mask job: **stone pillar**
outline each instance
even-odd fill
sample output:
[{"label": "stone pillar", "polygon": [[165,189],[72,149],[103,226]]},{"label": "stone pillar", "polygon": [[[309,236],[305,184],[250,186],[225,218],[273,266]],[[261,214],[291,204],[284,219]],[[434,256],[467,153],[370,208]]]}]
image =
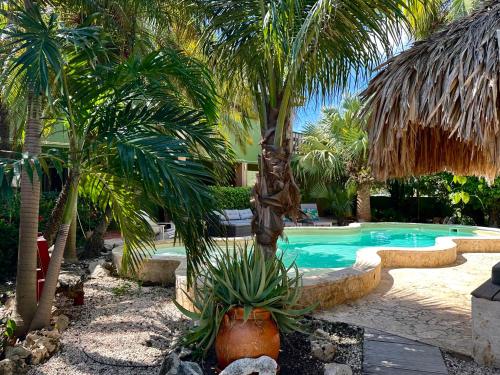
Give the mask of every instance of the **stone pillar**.
[{"label": "stone pillar", "polygon": [[500,263],[494,267],[492,277],[478,288],[472,292],[472,327],[473,355],[474,359],[477,363],[491,367],[496,367],[500,368],[500,281]]},{"label": "stone pillar", "polygon": [[236,186],[247,186],[247,163],[241,162],[243,163],[238,163],[236,167]]}]

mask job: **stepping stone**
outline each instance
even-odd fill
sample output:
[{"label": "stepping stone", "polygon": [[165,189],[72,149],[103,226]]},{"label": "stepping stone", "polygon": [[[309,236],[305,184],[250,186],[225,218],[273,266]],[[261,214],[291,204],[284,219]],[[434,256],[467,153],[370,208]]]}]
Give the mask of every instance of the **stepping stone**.
[{"label": "stepping stone", "polygon": [[437,347],[421,343],[377,330],[369,329],[365,329],[365,336],[363,354],[363,373],[367,375],[444,375],[448,374],[441,352]]}]

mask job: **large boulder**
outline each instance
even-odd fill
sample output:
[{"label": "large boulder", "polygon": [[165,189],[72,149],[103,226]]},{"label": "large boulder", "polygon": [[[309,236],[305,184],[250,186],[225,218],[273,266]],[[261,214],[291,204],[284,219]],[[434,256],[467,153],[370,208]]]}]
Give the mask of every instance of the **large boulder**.
[{"label": "large boulder", "polygon": [[258,358],[244,358],[233,362],[226,367],[219,375],[249,375],[255,373],[262,375],[275,375],[277,372],[277,364],[275,360],[267,356],[262,356]]}]

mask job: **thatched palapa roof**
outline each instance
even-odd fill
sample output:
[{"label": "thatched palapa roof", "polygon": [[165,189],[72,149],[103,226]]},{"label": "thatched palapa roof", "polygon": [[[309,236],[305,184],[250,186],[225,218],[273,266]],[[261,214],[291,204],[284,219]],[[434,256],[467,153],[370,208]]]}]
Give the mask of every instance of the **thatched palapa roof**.
[{"label": "thatched palapa roof", "polygon": [[417,42],[413,47],[388,60],[381,71],[370,83],[363,95],[367,100],[368,108],[371,112],[368,125],[369,137],[371,143],[370,161],[374,175],[380,179],[427,174],[447,170],[460,175],[480,175],[493,179],[500,172],[500,0],[489,2],[469,16],[452,23],[426,40]]}]

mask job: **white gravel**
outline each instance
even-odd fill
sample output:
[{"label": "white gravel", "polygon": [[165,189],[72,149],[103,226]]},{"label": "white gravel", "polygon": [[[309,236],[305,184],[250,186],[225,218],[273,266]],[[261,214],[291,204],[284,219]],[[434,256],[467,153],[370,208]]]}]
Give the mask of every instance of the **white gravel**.
[{"label": "white gravel", "polygon": [[139,287],[136,283],[111,277],[90,280],[85,283],[85,305],[80,307],[70,306],[69,301],[61,308],[62,312],[70,316],[71,325],[62,335],[62,350],[45,363],[30,370],[29,375],[78,375],[101,374],[111,375],[140,374],[156,374],[166,353],[188,323],[172,302],[174,290],[170,288],[152,287]]},{"label": "white gravel", "polygon": [[481,366],[476,363],[470,358],[465,356],[447,352],[443,351],[443,357],[445,361],[448,371],[449,375],[500,375],[500,369],[495,369]]}]

